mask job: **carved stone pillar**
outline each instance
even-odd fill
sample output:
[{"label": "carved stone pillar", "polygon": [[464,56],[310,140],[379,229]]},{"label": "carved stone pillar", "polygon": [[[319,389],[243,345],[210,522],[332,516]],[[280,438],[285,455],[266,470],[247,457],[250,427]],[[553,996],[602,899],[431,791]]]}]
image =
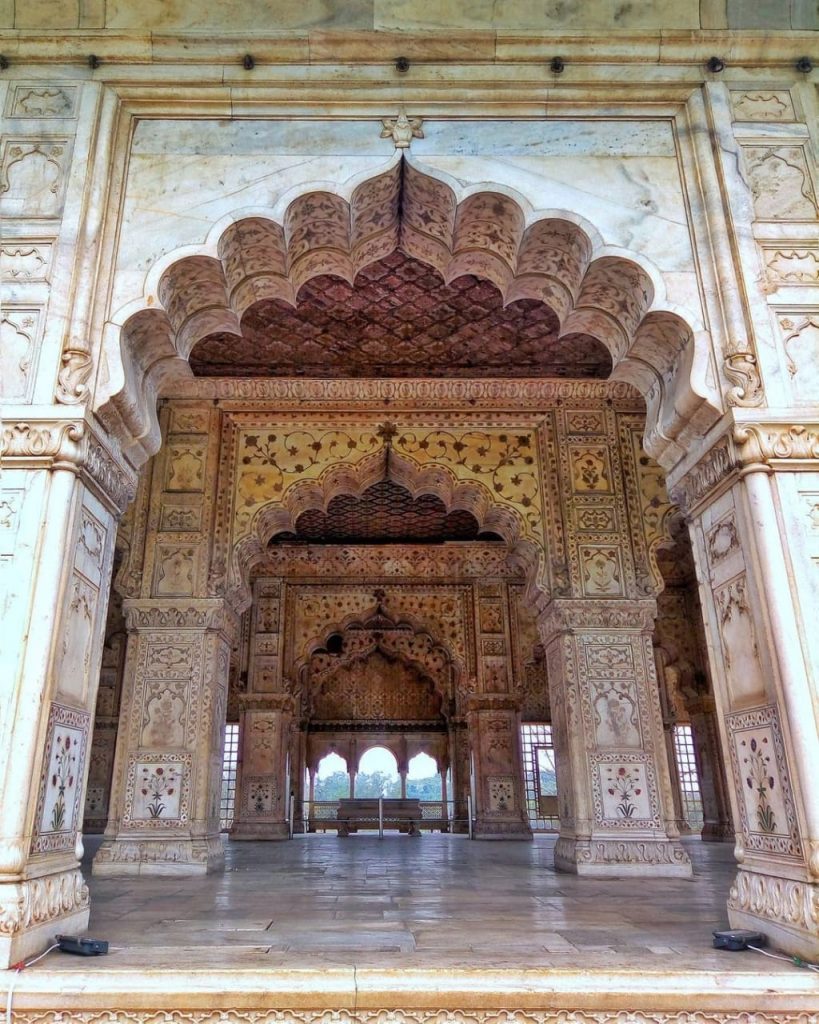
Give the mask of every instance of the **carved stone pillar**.
[{"label": "carved stone pillar", "polygon": [[291,782],[291,791],[295,793],[294,832],[304,832],[305,828],[304,812],[305,794],[305,777],[307,757],[307,724],[303,722],[297,727],[292,727]]},{"label": "carved stone pillar", "polygon": [[705,694],[694,700],[686,700],[686,706],[689,712],[698,775],[699,779],[704,821],[701,836],[704,841],[717,842],[734,839],[734,829],[731,821],[730,806],[723,760],[720,748],[718,721],[714,696]]},{"label": "carved stone pillar", "polygon": [[43,950],[57,932],[83,932],[88,923],[89,897],[77,862],[82,853],[81,820],[89,757],[90,734],[102,653],[117,520],[135,491],[135,477],[114,455],[94,420],[65,405],[50,407],[42,417],[29,408],[25,422],[4,423],[0,437],[0,606],[3,610],[0,667],[4,697],[0,705],[0,968]]},{"label": "carved stone pillar", "polygon": [[451,753],[452,775],[452,792],[453,810],[452,833],[465,835],[468,831],[468,800],[471,782],[469,735],[466,721],[462,719],[450,719],[449,740]]},{"label": "carved stone pillar", "polygon": [[684,812],[682,797],[682,789],[676,755],[674,739],[674,727],[676,723],[676,714],[670,697],[666,672],[666,652],[660,647],[655,646],[654,650],[656,671],[661,712],[666,761],[669,773],[675,824],[680,834],[691,834],[692,830]]},{"label": "carved stone pillar", "polygon": [[193,875],[222,868],[224,858],[219,819],[222,764],[231,639],[237,624],[234,614],[222,599],[175,600],[125,600],[124,607],[129,636],[109,823],[103,844],[94,859],[93,872],[101,876],[144,875]]},{"label": "carved stone pillar", "polygon": [[519,709],[515,699],[506,694],[479,694],[469,698],[467,719],[475,773],[475,820],[474,837],[481,839],[532,839],[532,833],[527,816],[523,782]]},{"label": "carved stone pillar", "polygon": [[295,701],[290,695],[280,694],[248,694],[240,698],[241,709],[241,762],[237,788],[236,810],[231,835],[231,840],[282,840],[290,838],[288,815],[287,767],[292,719],[295,709]]},{"label": "carved stone pillar", "polygon": [[555,865],[561,870],[596,876],[635,875],[690,877],[691,864],[679,841],[674,817],[652,647],[655,601],[553,600],[538,622],[547,657],[559,800],[560,834],[555,851]]},{"label": "carved stone pillar", "polygon": [[819,595],[816,567],[819,552],[819,425],[795,425],[774,421],[748,423],[749,411],[735,412],[734,428],[673,482],[672,495],[687,512],[701,590],[715,698],[726,761],[730,764],[729,784],[736,835],[735,855],[740,866],[727,903],[730,924],[762,931],[772,945],[807,958],[815,958],[819,949],[819,805],[816,792],[819,775],[819,631],[814,627]]}]

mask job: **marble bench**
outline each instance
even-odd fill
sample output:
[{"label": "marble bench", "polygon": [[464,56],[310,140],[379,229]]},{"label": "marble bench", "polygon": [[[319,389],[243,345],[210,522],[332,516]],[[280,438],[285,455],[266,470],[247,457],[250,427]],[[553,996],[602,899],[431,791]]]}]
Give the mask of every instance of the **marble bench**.
[{"label": "marble bench", "polygon": [[[346,798],[340,800],[336,814],[339,837],[345,837],[362,829],[377,829],[379,825],[379,798]],[[419,799],[409,798],[385,798],[382,802],[382,820],[384,828],[395,828],[411,836],[421,836],[420,825],[423,816]]]}]

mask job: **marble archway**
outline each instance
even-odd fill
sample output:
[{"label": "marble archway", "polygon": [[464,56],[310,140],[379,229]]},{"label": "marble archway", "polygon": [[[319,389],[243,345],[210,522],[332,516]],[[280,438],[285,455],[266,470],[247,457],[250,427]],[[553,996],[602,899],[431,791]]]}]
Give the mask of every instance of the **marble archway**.
[{"label": "marble archway", "polygon": [[300,287],[318,275],[332,274],[352,282],[361,269],[398,249],[437,269],[447,283],[467,273],[495,284],[505,303],[532,298],[548,306],[556,320],[558,340],[581,334],[596,339],[612,357],[612,378],[628,381],[640,390],[647,404],[645,449],[662,463],[674,464],[690,441],[703,435],[720,415],[708,382],[709,348],[696,315],[666,299],[664,279],[641,254],[607,247],[592,228],[567,211],[533,211],[524,198],[503,183],[503,168],[497,167],[497,181],[478,190],[459,190],[458,185],[398,154],[382,173],[345,185],[304,185],[290,192],[273,211],[242,212],[215,225],[204,245],[172,253],[157,262],[148,275],[143,294],[114,314],[108,335],[109,380],[98,396],[97,415],[120,440],[131,461],[139,465],[160,446],[155,401],[190,373],[188,360],[196,344],[214,334],[241,339],[243,317],[256,303],[272,299],[295,305]]}]

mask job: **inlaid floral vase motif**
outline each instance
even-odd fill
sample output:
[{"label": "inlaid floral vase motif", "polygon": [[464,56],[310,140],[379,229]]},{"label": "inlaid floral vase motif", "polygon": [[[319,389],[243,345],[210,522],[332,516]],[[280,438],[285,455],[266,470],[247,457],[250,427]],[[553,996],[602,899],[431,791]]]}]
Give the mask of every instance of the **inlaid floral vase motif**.
[{"label": "inlaid floral vase motif", "polygon": [[760,831],[769,834],[777,832],[777,821],[770,802],[770,796],[775,786],[775,779],[772,766],[773,762],[772,754],[768,751],[768,736],[762,736],[758,741],[755,737],[740,741],[745,753],[743,760],[745,767],[744,781],[748,789],[756,793],[756,818]]}]

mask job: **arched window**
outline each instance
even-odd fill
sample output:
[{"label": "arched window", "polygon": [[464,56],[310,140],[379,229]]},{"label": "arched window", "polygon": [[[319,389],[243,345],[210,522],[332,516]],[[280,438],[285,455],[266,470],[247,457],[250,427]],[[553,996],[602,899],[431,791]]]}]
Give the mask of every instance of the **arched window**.
[{"label": "arched window", "polygon": [[355,781],[354,797],[375,797],[396,798],[401,796],[401,786],[395,755],[385,748],[377,746],[369,749],[361,758]]},{"label": "arched window", "polygon": [[314,801],[336,801],[349,796],[349,776],[346,761],[336,753],[329,753],[320,760],[316,772],[314,787]]},{"label": "arched window", "polygon": [[417,798],[423,801],[440,801],[442,797],[442,782],[436,761],[428,754],[421,752],[409,760],[408,767],[406,792],[408,797]]}]

